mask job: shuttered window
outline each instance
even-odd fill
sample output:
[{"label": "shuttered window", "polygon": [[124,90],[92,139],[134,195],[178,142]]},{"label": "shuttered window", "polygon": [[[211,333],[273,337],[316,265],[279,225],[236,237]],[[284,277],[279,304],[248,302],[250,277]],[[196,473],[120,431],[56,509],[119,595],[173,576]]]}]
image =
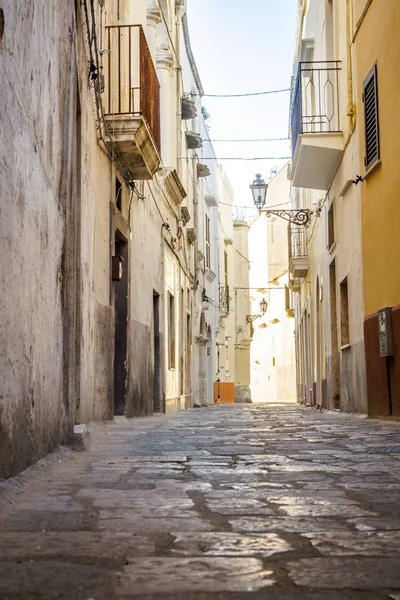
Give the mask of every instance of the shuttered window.
[{"label": "shuttered window", "polygon": [[377,66],[375,64],[364,81],[363,86],[363,95],[365,122],[365,135],[366,147],[365,166],[367,171],[380,157],[379,132],[378,109],[377,71]]}]

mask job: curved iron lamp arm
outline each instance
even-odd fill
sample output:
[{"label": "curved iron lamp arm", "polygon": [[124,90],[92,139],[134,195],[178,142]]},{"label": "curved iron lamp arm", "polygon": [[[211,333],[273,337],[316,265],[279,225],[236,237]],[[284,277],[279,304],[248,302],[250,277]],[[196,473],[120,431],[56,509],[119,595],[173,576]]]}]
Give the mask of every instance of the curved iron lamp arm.
[{"label": "curved iron lamp arm", "polygon": [[272,210],[264,209],[260,211],[265,214],[267,218],[273,216],[277,216],[293,224],[300,226],[308,227],[310,223],[311,211],[308,209],[299,209],[277,210]]}]

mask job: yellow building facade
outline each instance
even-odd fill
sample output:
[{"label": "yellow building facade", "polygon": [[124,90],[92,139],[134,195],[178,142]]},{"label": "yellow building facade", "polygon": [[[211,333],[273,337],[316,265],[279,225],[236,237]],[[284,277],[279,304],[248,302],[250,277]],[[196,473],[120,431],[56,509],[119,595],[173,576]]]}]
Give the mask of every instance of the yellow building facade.
[{"label": "yellow building facade", "polygon": [[[399,252],[400,206],[399,198],[400,180],[400,119],[398,109],[398,99],[400,91],[400,2],[396,0],[357,0],[354,4],[354,16],[355,26],[353,40],[356,62],[356,87],[359,116],[360,161],[364,166],[360,175],[364,178],[361,183],[362,245],[365,315],[364,325],[368,391],[368,412],[374,414],[400,414],[400,359],[398,355],[400,348],[400,275]],[[385,332],[379,329],[378,311],[385,307],[391,308],[393,348],[388,359],[380,355],[379,340]],[[386,332],[390,336],[390,323]]]},{"label": "yellow building facade", "polygon": [[296,293],[296,331],[298,399],[308,404],[354,412],[385,415],[400,415],[400,268],[398,256],[398,235],[400,223],[400,204],[397,197],[400,184],[400,119],[396,110],[400,88],[400,0],[300,0],[291,114],[292,164],[292,207],[310,209],[311,225],[308,231],[292,231],[289,284]]}]

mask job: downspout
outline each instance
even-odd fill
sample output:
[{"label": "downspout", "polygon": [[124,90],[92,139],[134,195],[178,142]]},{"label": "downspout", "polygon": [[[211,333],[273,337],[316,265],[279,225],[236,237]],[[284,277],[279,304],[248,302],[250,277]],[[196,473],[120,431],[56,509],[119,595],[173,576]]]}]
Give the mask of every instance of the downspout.
[{"label": "downspout", "polygon": [[[193,285],[192,326],[192,333],[196,332],[194,328],[195,327],[197,311],[196,301],[198,286],[198,278],[197,280],[198,266],[197,262],[198,258],[198,195],[196,171],[196,159],[195,155],[192,159],[193,173],[193,223],[195,234],[194,247],[193,265],[194,281]],[[199,342],[194,334],[192,339],[196,341],[196,347],[192,357],[194,360],[192,367],[191,390],[191,402],[192,406],[198,402],[199,395],[199,383],[200,355]]]},{"label": "downspout", "polygon": [[197,289],[198,285],[197,273],[199,268],[198,263],[198,231],[199,217],[198,210],[199,212],[198,192],[197,169],[197,156],[192,157],[193,173],[193,195],[194,217],[194,229],[196,233],[196,237],[194,243],[194,263],[195,289]]},{"label": "downspout", "polygon": [[[182,156],[181,151],[181,128],[182,124],[181,117],[181,97],[183,90],[181,90],[182,70],[181,62],[178,62],[176,69],[176,116],[177,120],[176,135],[176,153],[177,171],[180,178],[181,176],[181,168],[180,157]],[[183,7],[177,5],[176,28],[176,51],[179,58],[181,57],[180,50],[181,21],[181,19],[184,13],[183,11]]]},{"label": "downspout", "polygon": [[353,101],[353,79],[352,56],[351,20],[351,0],[346,0],[346,34],[347,56],[347,90],[348,94],[347,115],[349,118],[350,129],[347,141],[346,142],[346,148],[355,128],[356,118],[355,107]]},{"label": "downspout", "polygon": [[303,32],[303,28],[306,14],[308,6],[308,2],[307,0],[303,0],[302,5],[301,11],[301,15],[299,19],[299,24],[297,37],[298,37],[297,51],[297,55],[295,58],[295,62],[301,60],[301,48]]}]

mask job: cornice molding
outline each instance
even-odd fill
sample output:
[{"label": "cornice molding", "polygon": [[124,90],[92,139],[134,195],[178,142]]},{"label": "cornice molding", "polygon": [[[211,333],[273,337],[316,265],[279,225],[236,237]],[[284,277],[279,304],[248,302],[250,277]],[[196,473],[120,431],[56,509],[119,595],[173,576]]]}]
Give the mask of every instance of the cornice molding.
[{"label": "cornice molding", "polygon": [[173,66],[174,62],[174,57],[172,52],[170,52],[168,45],[162,45],[157,47],[156,60],[156,64],[157,68],[170,70],[169,69]]},{"label": "cornice molding", "polygon": [[161,12],[159,8],[155,4],[147,9],[147,14],[146,12],[148,26],[151,26],[156,27],[162,20]]}]

